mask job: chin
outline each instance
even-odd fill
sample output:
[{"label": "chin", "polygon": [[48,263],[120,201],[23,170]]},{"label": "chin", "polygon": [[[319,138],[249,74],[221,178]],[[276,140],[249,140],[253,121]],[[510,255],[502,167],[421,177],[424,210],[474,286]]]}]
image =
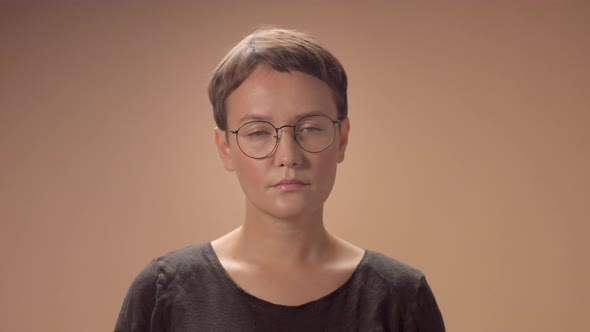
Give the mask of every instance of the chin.
[{"label": "chin", "polygon": [[[279,219],[288,220],[307,218],[311,216],[315,217],[319,214],[321,219],[321,214],[323,210],[323,205],[328,196],[321,193],[302,192],[300,193],[285,193],[278,195],[274,194],[270,197],[264,194],[259,194],[249,193],[252,195],[246,195],[247,199],[247,208],[253,212]],[[249,200],[249,197],[254,198]]]},{"label": "chin", "polygon": [[282,210],[269,211],[269,215],[270,215],[277,219],[284,220],[292,220],[299,219],[305,215],[306,214],[304,211],[296,210],[288,209],[290,210],[286,210],[280,209]]},{"label": "chin", "polygon": [[290,204],[279,204],[273,207],[267,211],[269,214],[278,219],[289,220],[299,219],[308,216],[317,214],[318,210],[321,214],[322,209],[322,205],[318,206],[315,204],[302,204],[292,203]]}]

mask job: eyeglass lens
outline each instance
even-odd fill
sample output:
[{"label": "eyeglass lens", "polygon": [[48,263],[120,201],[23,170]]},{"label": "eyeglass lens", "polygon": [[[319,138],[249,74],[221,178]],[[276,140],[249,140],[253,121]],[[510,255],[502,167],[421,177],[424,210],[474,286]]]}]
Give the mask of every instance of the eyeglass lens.
[{"label": "eyeglass lens", "polygon": [[[237,135],[238,144],[243,153],[253,158],[263,158],[269,155],[274,151],[279,139],[276,128],[268,122],[262,121],[254,121],[245,124],[239,128]],[[335,130],[332,120],[324,116],[308,116],[300,120],[296,125],[294,129],[295,138],[298,144],[305,150],[309,152],[320,152],[328,148],[331,144],[334,138]]]}]

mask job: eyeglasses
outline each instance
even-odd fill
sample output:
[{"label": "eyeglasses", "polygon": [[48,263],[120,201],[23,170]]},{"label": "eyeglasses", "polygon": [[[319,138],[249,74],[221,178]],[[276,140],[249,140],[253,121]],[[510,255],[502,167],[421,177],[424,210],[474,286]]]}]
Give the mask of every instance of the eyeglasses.
[{"label": "eyeglasses", "polygon": [[277,128],[269,122],[265,121],[253,121],[245,123],[236,130],[230,130],[229,132],[236,135],[237,144],[242,152],[247,156],[254,159],[262,159],[272,154],[278,145],[279,141],[279,130],[285,128],[292,128],[294,137],[297,143],[303,150],[313,153],[318,153],[327,149],[333,142],[335,135],[335,125],[340,123],[340,120],[333,121],[329,117],[321,115],[312,115],[301,118],[295,125],[285,125]]}]

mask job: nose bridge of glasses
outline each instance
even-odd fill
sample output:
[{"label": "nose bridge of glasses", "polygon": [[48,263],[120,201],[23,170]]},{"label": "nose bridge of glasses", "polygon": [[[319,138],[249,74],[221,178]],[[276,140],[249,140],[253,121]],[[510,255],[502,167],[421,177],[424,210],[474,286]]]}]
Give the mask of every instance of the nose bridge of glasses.
[{"label": "nose bridge of glasses", "polygon": [[296,139],[296,135],[295,131],[296,125],[282,125],[284,126],[276,127],[275,128],[277,134],[276,139],[279,140],[282,136],[278,134],[280,130],[286,128],[292,128],[292,131],[295,139]]},{"label": "nose bridge of glasses", "polygon": [[296,132],[296,125],[284,125],[279,127],[275,127],[277,133],[276,140],[275,150],[278,149],[284,139],[284,134],[279,134],[280,129],[289,128],[293,129],[288,131],[292,132],[291,133],[291,135],[287,135],[291,141],[292,142],[286,143],[282,143],[282,145],[288,144],[289,145],[293,145],[293,144],[297,146],[297,150],[300,146],[301,148],[301,143],[299,141],[298,136]]}]

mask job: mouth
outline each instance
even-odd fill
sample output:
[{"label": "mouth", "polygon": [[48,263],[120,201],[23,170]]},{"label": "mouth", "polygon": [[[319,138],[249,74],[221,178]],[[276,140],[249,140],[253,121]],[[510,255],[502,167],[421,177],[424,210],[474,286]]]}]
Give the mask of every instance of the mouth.
[{"label": "mouth", "polygon": [[303,181],[298,179],[283,179],[275,184],[271,187],[282,191],[295,191],[299,190],[304,187],[309,185],[309,183]]}]

